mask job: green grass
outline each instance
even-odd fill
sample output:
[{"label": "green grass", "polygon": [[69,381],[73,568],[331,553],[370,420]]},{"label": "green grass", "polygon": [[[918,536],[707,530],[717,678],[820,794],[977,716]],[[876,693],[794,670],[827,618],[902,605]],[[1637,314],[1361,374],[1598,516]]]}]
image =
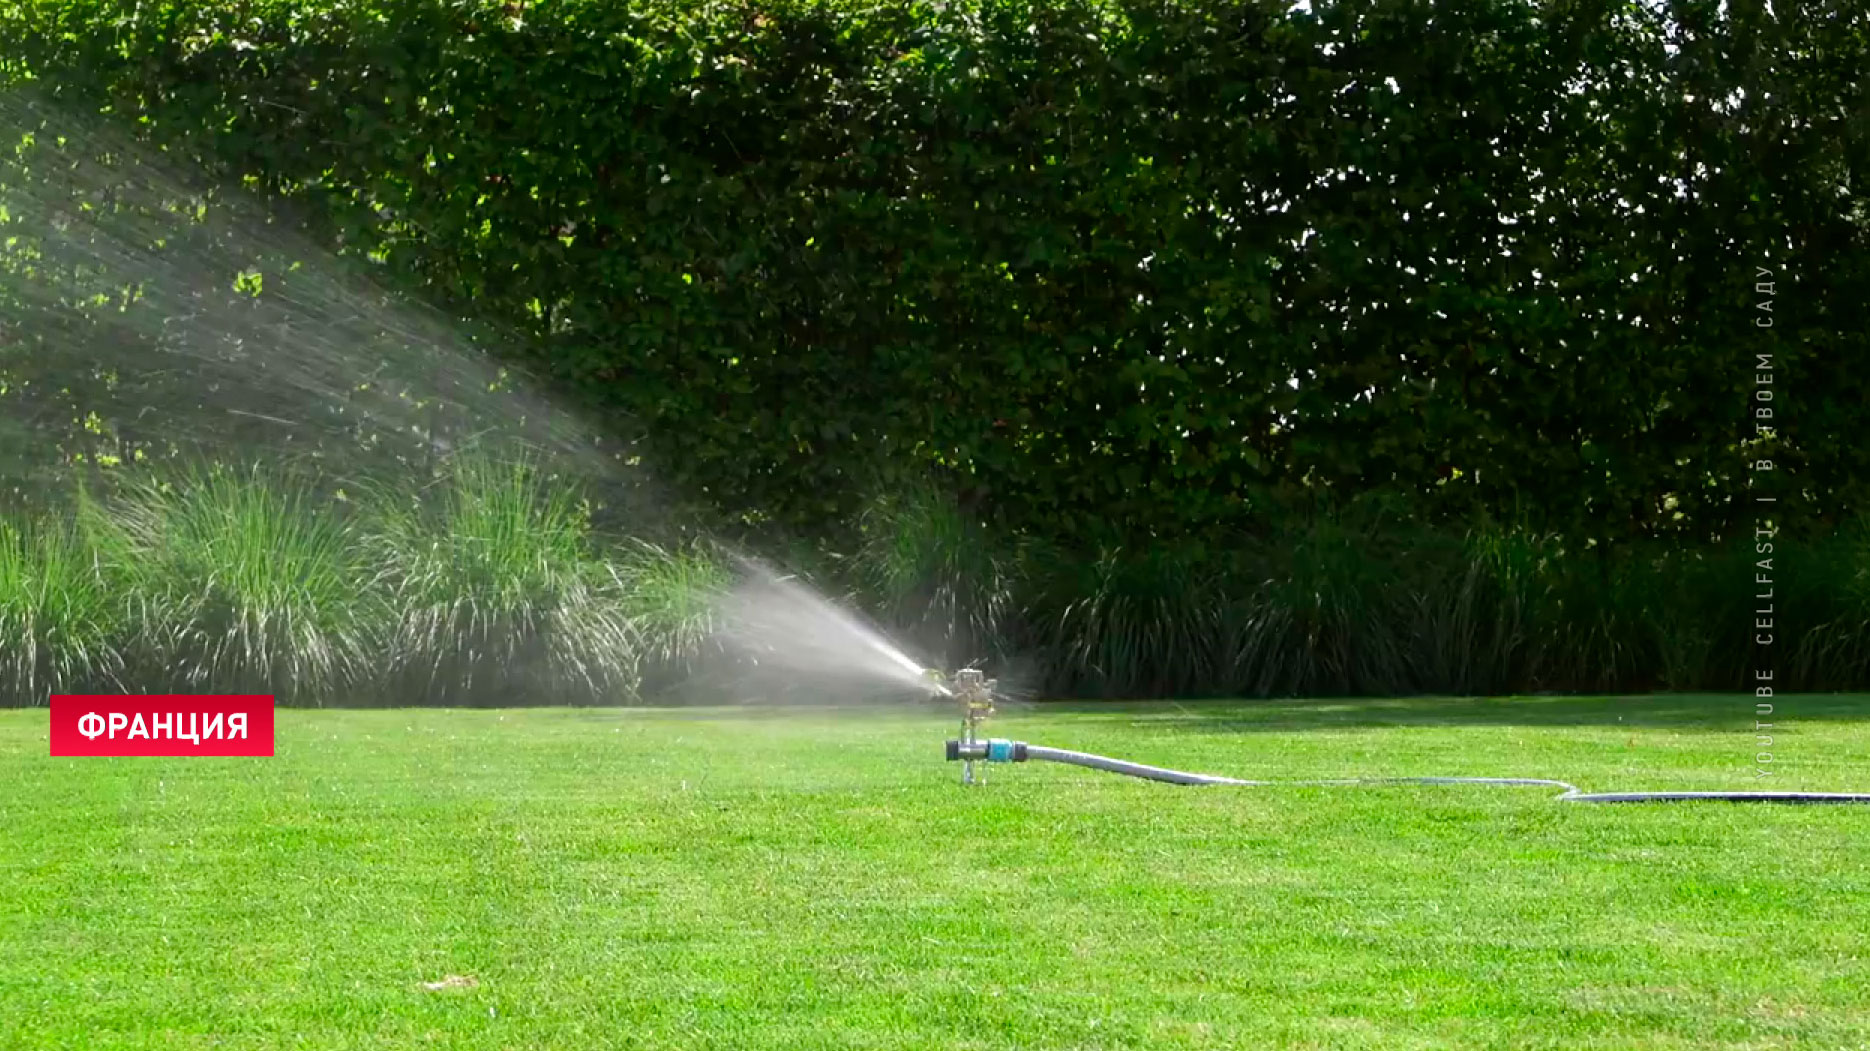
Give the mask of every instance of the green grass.
[{"label": "green grass", "polygon": [[[1,711],[0,884],[0,1048],[929,1048],[1836,1049],[1870,1047],[1870,809],[1559,804],[1544,787],[1182,789],[1056,766],[996,766],[985,789],[965,791],[939,755],[946,711],[283,710],[274,760],[48,759],[43,711]],[[1564,778],[1588,790],[1754,787],[1751,698],[1673,696],[1624,700],[1557,698],[1046,707],[1007,714],[994,729],[1006,736],[1243,776],[1524,775]],[[1784,697],[1774,748],[1777,788],[1870,789],[1870,698]],[[437,993],[418,986],[454,973],[479,985]]]}]

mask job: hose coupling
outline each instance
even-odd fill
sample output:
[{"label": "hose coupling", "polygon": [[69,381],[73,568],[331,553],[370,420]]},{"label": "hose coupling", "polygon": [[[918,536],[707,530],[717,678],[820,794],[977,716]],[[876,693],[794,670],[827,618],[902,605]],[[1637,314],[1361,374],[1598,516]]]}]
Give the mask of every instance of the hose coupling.
[{"label": "hose coupling", "polygon": [[998,738],[985,740],[967,741],[952,739],[946,740],[945,755],[947,761],[968,760],[984,760],[990,762],[1025,762],[1028,758],[1028,747],[1027,742]]}]

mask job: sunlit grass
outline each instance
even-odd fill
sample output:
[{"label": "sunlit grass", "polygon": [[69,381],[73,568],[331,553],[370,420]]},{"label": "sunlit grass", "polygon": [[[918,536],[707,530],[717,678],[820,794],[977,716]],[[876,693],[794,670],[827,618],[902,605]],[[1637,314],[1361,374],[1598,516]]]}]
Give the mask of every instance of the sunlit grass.
[{"label": "sunlit grass", "polygon": [[[273,760],[48,759],[44,712],[0,712],[0,783],[30,788],[0,795],[0,1046],[12,1051],[168,1049],[815,1049],[1482,1049],[1841,1049],[1870,1043],[1870,808],[1566,804],[1546,788],[1180,788],[1046,764],[993,765],[986,787],[963,791],[939,743],[952,729],[941,710],[740,712],[612,709],[283,711]],[[1757,788],[1751,696],[1536,698],[1043,706],[996,718],[991,731],[1018,739],[1260,779],[1438,774],[1555,776],[1591,790]],[[1870,705],[1861,697],[1781,697],[1775,787],[1870,790]],[[450,974],[473,979],[466,989],[424,990]]]}]

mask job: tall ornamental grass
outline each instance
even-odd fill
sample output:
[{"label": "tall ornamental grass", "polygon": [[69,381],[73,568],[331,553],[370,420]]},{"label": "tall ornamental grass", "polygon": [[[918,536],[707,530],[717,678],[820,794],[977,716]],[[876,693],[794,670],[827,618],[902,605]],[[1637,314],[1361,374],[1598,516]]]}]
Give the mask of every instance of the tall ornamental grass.
[{"label": "tall ornamental grass", "polygon": [[33,522],[0,522],[0,697],[41,704],[50,692],[77,690],[81,685],[106,690],[118,685],[123,669],[122,645],[125,634],[125,610],[121,588],[106,566],[70,524],[48,520]]},{"label": "tall ornamental grass", "polygon": [[376,569],[367,558],[355,520],[316,500],[304,480],[220,467],[206,467],[134,482],[109,503],[80,502],[80,522],[95,555],[109,565],[129,611],[125,649],[136,679],[145,686],[197,691],[276,693],[284,701],[337,696],[366,684],[392,616]]},{"label": "tall ornamental grass", "polygon": [[458,462],[437,497],[396,506],[390,495],[368,547],[384,572],[395,617],[388,654],[397,703],[590,703],[629,696],[638,680],[640,637],[628,611],[622,577],[598,550],[586,509],[570,486],[553,481],[536,463],[474,457]]},{"label": "tall ornamental grass", "polygon": [[[1051,696],[1149,697],[1751,690],[1753,670],[1770,656],[1776,690],[1838,690],[1870,687],[1870,530],[1861,523],[1762,552],[1752,535],[1699,546],[1657,542],[1602,548],[1490,523],[1462,531],[1325,515],[1269,523],[1255,535],[1201,545],[1082,548],[1003,534],[931,486],[880,501],[863,519],[853,551],[819,550],[817,584],[860,607],[920,653],[1013,676],[1024,691]],[[721,657],[719,600],[732,587],[731,559],[701,540],[614,536],[597,530],[578,487],[540,463],[473,454],[450,461],[425,485],[335,487],[329,479],[223,466],[167,471],[96,493],[81,489],[67,513],[13,514],[0,522],[0,687],[9,703],[42,703],[50,692],[117,689],[276,693],[285,704],[618,704],[646,698],[709,699],[708,672]],[[1772,594],[1755,582],[1769,556]]]}]

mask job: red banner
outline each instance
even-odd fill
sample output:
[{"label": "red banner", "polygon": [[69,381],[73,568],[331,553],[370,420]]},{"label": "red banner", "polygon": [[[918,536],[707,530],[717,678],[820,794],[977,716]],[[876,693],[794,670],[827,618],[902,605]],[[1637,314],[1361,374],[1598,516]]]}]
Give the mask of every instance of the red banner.
[{"label": "red banner", "polygon": [[50,699],[50,756],[274,756],[274,696],[270,695],[54,695]]}]

